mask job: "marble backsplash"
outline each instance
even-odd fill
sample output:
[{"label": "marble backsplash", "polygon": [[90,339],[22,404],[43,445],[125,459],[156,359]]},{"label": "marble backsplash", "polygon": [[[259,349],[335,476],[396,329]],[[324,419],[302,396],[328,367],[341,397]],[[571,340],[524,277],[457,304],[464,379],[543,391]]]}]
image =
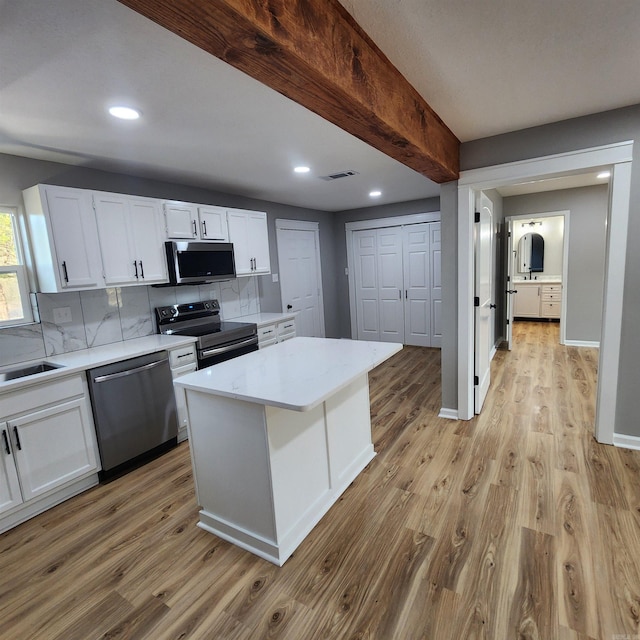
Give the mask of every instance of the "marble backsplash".
[{"label": "marble backsplash", "polygon": [[257,277],[249,277],[204,285],[175,287],[128,287],[49,294],[36,294],[40,323],[0,329],[0,366],[8,365],[58,354],[131,339],[156,333],[153,311],[156,307],[217,298],[221,306],[221,315],[225,320],[260,312]]}]

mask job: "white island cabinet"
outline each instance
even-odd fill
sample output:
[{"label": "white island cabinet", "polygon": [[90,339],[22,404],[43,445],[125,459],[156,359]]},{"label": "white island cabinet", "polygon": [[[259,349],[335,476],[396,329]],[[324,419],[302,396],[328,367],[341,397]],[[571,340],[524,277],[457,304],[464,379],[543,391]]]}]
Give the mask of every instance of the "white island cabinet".
[{"label": "white island cabinet", "polygon": [[201,508],[198,526],[281,566],[338,498],[375,455],[371,437],[368,372],[400,350],[400,344],[298,337],[179,378],[174,381],[177,391],[184,393],[189,417],[189,431],[197,499]]}]

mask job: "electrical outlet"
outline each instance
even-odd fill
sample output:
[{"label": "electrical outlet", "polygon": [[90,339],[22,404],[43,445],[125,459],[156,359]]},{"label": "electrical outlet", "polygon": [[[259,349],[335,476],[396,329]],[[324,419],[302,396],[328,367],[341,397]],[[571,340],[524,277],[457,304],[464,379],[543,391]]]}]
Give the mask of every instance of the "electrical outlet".
[{"label": "electrical outlet", "polygon": [[70,307],[61,307],[57,308],[53,308],[53,320],[55,324],[68,324],[72,322],[72,315]]}]

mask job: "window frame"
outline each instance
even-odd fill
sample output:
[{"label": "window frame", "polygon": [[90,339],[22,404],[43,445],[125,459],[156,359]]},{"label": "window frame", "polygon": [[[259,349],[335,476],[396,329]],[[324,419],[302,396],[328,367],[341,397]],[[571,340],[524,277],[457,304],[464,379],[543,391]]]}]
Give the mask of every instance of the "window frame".
[{"label": "window frame", "polygon": [[0,214],[9,214],[12,226],[18,264],[12,265],[0,266],[0,274],[7,273],[12,274],[16,274],[22,310],[22,318],[16,319],[0,320],[0,328],[30,324],[34,322],[34,317],[31,302],[29,286],[28,270],[25,260],[25,254],[23,244],[23,240],[19,223],[18,212],[15,207],[0,205]]}]

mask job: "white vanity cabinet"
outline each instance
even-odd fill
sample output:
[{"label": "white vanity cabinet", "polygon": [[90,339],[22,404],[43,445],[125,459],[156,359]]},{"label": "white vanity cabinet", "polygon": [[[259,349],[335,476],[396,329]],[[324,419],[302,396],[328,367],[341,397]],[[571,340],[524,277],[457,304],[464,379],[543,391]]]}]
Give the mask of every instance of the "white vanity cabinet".
[{"label": "white vanity cabinet", "polygon": [[39,284],[39,291],[50,293],[72,290],[104,288],[105,284],[103,276],[97,227],[92,205],[91,192],[85,190],[47,185],[37,185],[23,191],[27,220],[33,245],[34,261]]},{"label": "white vanity cabinet", "polygon": [[6,418],[0,425],[1,462],[0,467],[3,482],[0,488],[0,532],[13,526],[96,484],[99,465],[94,427],[83,373],[77,373],[69,376],[23,387],[13,392],[0,395],[0,414]]},{"label": "white vanity cabinet", "polygon": [[267,216],[265,212],[231,209],[227,209],[227,216],[229,239],[234,245],[236,272],[238,277],[265,274],[270,273],[270,259],[268,237]]},{"label": "white vanity cabinet", "polygon": [[229,242],[229,237],[227,223],[227,212],[225,208],[212,205],[204,205],[175,201],[166,201],[163,206],[164,210],[166,239],[171,240],[201,240],[206,241]]},{"label": "white vanity cabinet", "polygon": [[166,261],[163,249],[163,234],[162,215],[159,201],[148,198],[136,197],[107,193],[94,193],[93,197],[106,286],[138,284],[156,284],[168,281]]},{"label": "white vanity cabinet", "polygon": [[[197,370],[197,357],[195,344],[184,346],[169,350],[169,360],[172,376],[174,380],[180,376],[193,372]],[[178,421],[178,434],[177,438],[178,442],[182,442],[188,438],[188,413],[186,405],[186,398],[183,390],[180,388],[174,388]]]},{"label": "white vanity cabinet", "polygon": [[514,283],[514,289],[518,292],[515,294],[514,309],[514,317],[523,318],[542,318],[553,319],[560,318],[561,313],[562,295],[562,283],[545,283],[530,281],[528,282],[518,282]]}]

